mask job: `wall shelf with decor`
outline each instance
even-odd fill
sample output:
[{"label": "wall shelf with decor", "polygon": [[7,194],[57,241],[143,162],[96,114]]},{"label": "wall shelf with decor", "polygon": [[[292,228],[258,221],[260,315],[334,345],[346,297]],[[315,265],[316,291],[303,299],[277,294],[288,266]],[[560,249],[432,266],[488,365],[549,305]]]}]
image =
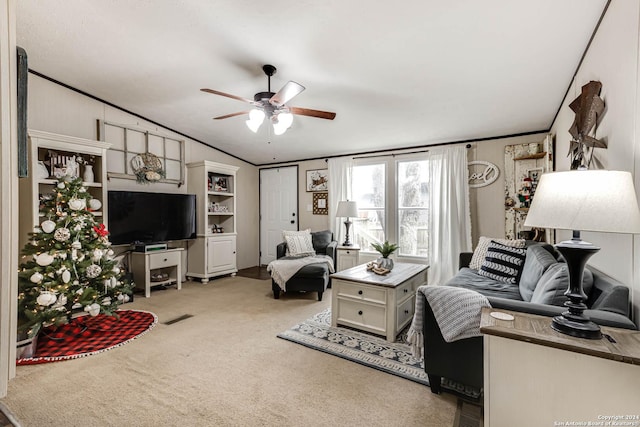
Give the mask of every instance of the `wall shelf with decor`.
[{"label": "wall shelf with decor", "polygon": [[553,137],[549,134],[543,140],[524,144],[509,145],[505,147],[505,165],[504,169],[505,189],[505,238],[510,239],[522,238],[551,241],[551,230],[532,230],[523,226],[531,203],[535,196],[535,191],[541,175],[546,172],[553,170]]},{"label": "wall shelf with decor", "polygon": [[92,213],[99,221],[108,226],[106,213],[108,209],[107,204],[106,173],[106,152],[110,144],[98,141],[34,130],[28,130],[28,159],[29,171],[28,176],[19,180],[19,244],[22,248],[28,239],[28,234],[34,231],[34,227],[40,224],[42,220],[40,212],[40,197],[52,193],[58,181],[54,175],[60,175],[67,172],[67,167],[73,168],[72,173],[76,176],[83,176],[83,184],[94,199],[99,200],[102,206]]},{"label": "wall shelf with decor", "polygon": [[202,161],[187,164],[187,191],[196,195],[197,238],[190,243],[187,276],[198,278],[205,284],[211,277],[228,274],[233,274],[237,273],[236,258],[236,200],[235,195],[237,167],[209,161]]}]

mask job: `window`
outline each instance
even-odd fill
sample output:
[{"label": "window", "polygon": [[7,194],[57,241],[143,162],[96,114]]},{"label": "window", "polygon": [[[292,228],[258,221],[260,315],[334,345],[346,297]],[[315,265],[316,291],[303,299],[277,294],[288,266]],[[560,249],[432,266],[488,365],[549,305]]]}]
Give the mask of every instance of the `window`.
[{"label": "window", "polygon": [[386,180],[384,163],[377,163],[353,167],[352,178],[352,192],[358,207],[359,216],[354,221],[354,226],[357,231],[357,243],[363,251],[374,251],[370,243],[383,242],[386,240],[385,225],[386,227],[385,212],[385,184]]},{"label": "window", "polygon": [[398,199],[397,212],[398,238],[399,245],[398,256],[412,256],[427,257],[428,253],[428,161],[397,161],[397,195]]},{"label": "window", "polygon": [[375,162],[362,162],[354,165],[352,173],[352,195],[358,206],[359,217],[353,220],[357,243],[363,252],[375,252],[370,243],[380,243],[386,240],[399,245],[397,256],[402,257],[415,257],[426,258],[428,254],[428,221],[429,217],[428,180],[428,162],[414,155],[401,158],[390,157],[381,161],[377,158]]}]

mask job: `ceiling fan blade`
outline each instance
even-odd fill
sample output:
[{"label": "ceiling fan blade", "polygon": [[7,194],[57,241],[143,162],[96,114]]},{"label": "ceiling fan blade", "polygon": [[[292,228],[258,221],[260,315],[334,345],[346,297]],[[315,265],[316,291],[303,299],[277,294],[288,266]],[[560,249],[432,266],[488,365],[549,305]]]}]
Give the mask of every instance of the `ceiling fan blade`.
[{"label": "ceiling fan blade", "polygon": [[289,109],[292,114],[301,115],[319,118],[331,120],[335,119],[336,113],[310,109],[297,107],[289,107]]},{"label": "ceiling fan blade", "polygon": [[249,114],[249,111],[245,111],[241,112],[238,112],[225,115],[212,118],[215,120],[224,119],[233,117],[246,114]]},{"label": "ceiling fan blade", "polygon": [[277,106],[281,106],[285,104],[306,89],[305,87],[294,81],[289,81],[274,95],[270,98],[269,102],[273,105]]},{"label": "ceiling fan blade", "polygon": [[249,103],[253,103],[254,101],[238,96],[206,88],[204,88],[200,91],[206,92],[212,94],[223,96],[240,101]]}]

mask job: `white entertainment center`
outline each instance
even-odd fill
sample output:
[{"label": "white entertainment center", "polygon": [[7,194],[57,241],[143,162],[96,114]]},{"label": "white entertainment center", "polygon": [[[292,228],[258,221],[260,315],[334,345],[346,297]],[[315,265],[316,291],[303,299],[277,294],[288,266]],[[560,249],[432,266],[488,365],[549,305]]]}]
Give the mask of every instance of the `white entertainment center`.
[{"label": "white entertainment center", "polygon": [[[188,184],[186,193],[196,195],[196,239],[188,241],[188,250],[186,276],[200,279],[204,284],[212,277],[229,274],[233,275],[237,272],[236,255],[235,183],[237,167],[209,161],[201,161],[185,165],[188,172]],[[53,149],[58,156],[90,158],[93,164],[93,175],[83,183],[93,197],[102,203],[102,209],[92,212],[108,229],[107,164],[107,151],[111,144],[103,141],[89,140],[33,130],[29,130],[29,176],[20,182],[20,244],[24,245],[28,240],[28,235],[41,221],[39,212],[40,196],[51,192],[57,181],[50,176],[53,171],[45,169],[44,162],[48,160]],[[152,287],[174,285],[180,291],[183,274],[182,263],[184,248],[169,248],[156,245],[148,245],[129,252],[123,244],[114,243],[114,248],[121,248],[124,253],[128,253],[130,271],[137,288],[144,290],[145,297],[150,297]],[[142,188],[132,189],[134,193],[147,190]]]}]

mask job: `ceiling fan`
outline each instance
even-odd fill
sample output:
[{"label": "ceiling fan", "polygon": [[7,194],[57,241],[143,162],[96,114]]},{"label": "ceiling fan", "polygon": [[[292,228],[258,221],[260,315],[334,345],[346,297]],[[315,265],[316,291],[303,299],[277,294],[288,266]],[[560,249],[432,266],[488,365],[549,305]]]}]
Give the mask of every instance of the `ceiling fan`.
[{"label": "ceiling fan", "polygon": [[248,114],[249,118],[246,122],[247,126],[255,133],[266,118],[272,122],[275,135],[282,135],[291,125],[293,121],[293,115],[300,115],[332,120],[336,117],[336,113],[304,108],[290,106],[284,105],[304,90],[305,87],[293,81],[287,82],[277,93],[271,92],[270,78],[278,71],[273,65],[266,64],[262,68],[268,79],[268,91],[255,93],[253,101],[242,97],[207,88],[200,89],[201,91],[234,99],[253,105],[255,108],[248,111],[244,111],[228,114],[213,118],[216,120],[224,119],[241,115]]}]

